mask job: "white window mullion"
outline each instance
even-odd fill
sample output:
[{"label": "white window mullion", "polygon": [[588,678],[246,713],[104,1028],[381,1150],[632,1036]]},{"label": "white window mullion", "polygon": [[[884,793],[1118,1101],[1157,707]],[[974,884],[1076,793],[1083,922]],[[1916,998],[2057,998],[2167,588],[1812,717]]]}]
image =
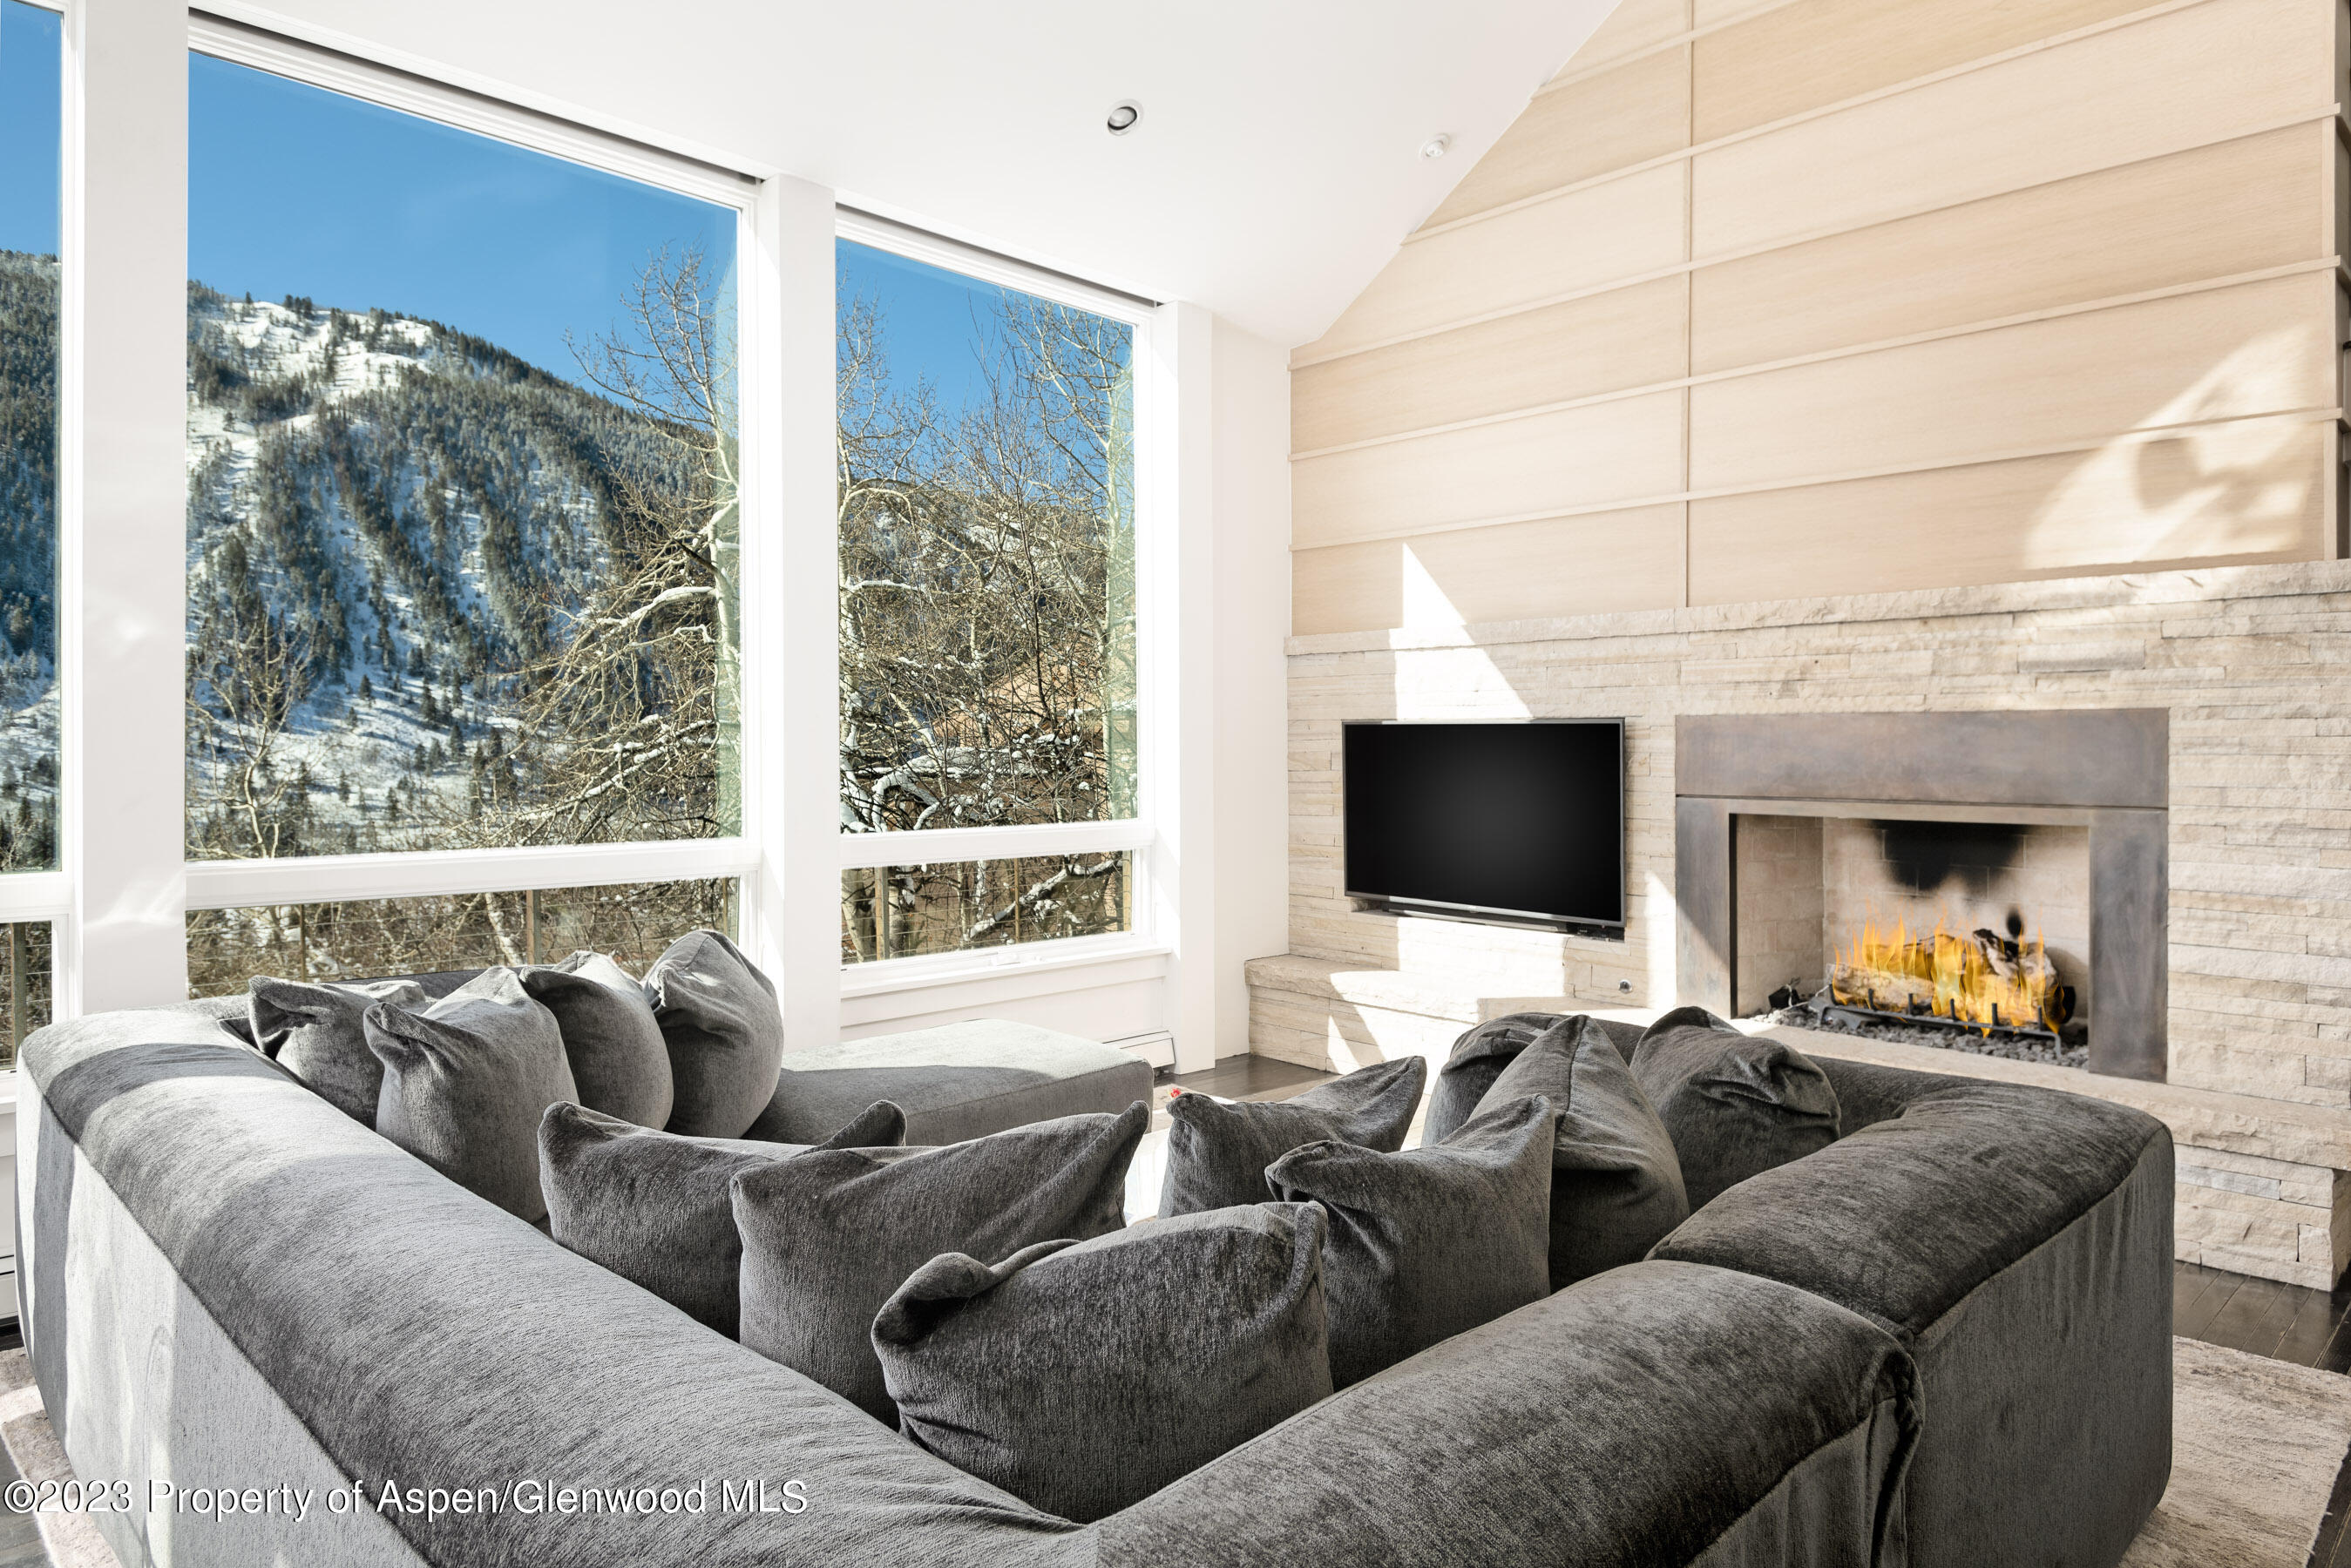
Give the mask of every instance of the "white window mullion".
[{"label": "white window mullion", "polygon": [[1141,542],[1148,569],[1141,570],[1147,664],[1144,811],[1157,829],[1147,860],[1153,937],[1172,950],[1167,1006],[1178,1071],[1201,1071],[1215,1064],[1217,1004],[1214,966],[1213,806],[1215,727],[1210,360],[1213,318],[1204,307],[1177,302],[1161,306],[1148,338],[1138,344],[1138,460],[1149,465],[1137,481],[1144,508]]},{"label": "white window mullion", "polygon": [[728,838],[571,846],[393,853],[193,862],[187,867],[187,904],[191,909],[223,909],[430,897],[736,877],[756,866],[757,853],[743,838]]},{"label": "white window mullion", "polygon": [[71,906],[55,928],[57,1016],[181,1000],[187,993],[183,855],[183,628],[186,609],[184,494],[188,15],[178,0],[78,0],[67,11],[59,394],[59,649],[62,747],[59,843]]},{"label": "white window mullion", "polygon": [[763,606],[756,665],[747,646],[746,664],[768,683],[759,753],[758,833],[767,855],[746,900],[761,935],[758,958],[778,979],[788,1050],[831,1044],[839,1037],[841,869],[833,848],[839,823],[839,533],[836,489],[834,213],[831,192],[796,180],[769,180],[759,202],[761,238],[756,267],[746,267],[745,295],[757,288],[767,314],[761,349],[766,401],[758,436],[769,444],[768,500],[758,524],[764,551],[757,596],[747,587],[746,624],[754,603]]}]

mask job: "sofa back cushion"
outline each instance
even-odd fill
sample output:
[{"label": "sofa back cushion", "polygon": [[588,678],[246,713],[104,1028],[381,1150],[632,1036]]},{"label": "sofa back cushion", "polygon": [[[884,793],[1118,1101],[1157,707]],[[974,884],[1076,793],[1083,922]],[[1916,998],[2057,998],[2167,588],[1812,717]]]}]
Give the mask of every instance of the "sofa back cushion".
[{"label": "sofa back cushion", "polygon": [[1280,1157],[1266,1173],[1270,1188],[1283,1199],[1321,1204],[1330,1217],[1323,1275],[1330,1321],[1331,1376],[1335,1386],[1345,1387],[1444,1340],[1523,1306],[1549,1293],[1552,1147],[1560,1113],[1540,1097],[1515,1099],[1468,1122],[1443,1145],[1385,1154],[1332,1139],[1307,1145]]},{"label": "sofa back cushion", "polygon": [[664,1040],[672,1068],[674,1098],[665,1129],[684,1136],[740,1137],[752,1127],[776,1091],[783,1045],[782,1024],[774,985],[724,934],[705,929],[677,939],[648,970],[643,986]]},{"label": "sofa back cushion", "polygon": [[888,1424],[897,1420],[869,1334],[877,1311],[920,1265],[942,1252],[961,1251],[992,1264],[1041,1241],[1090,1239],[1122,1227],[1125,1172],[1150,1117],[1140,1101],[1118,1116],[1090,1114],[1040,1123],[965,1143],[924,1148],[827,1150],[738,1172],[732,1180],[732,1208],[742,1242],[738,1333],[743,1345],[815,1379]]},{"label": "sofa back cushion", "polygon": [[1384,1153],[1402,1147],[1427,1076],[1425,1058],[1408,1056],[1366,1067],[1282,1101],[1267,1103],[1224,1101],[1199,1095],[1179,1095],[1170,1102],[1166,1162],[1158,1212],[1164,1218],[1270,1199],[1266,1168],[1290,1150],[1312,1142],[1334,1138]]},{"label": "sofa back cushion", "polygon": [[[548,1203],[550,1233],[556,1241],[653,1293],[697,1321],[731,1338],[737,1334],[741,1245],[732,1210],[731,1181],[738,1172],[807,1153],[811,1146],[739,1140],[691,1138],[655,1130],[572,1104],[549,1106],[538,1132],[541,1179]],[[894,1105],[879,1101],[820,1147],[896,1147],[903,1141],[904,1116]]]},{"label": "sofa back cushion", "polygon": [[1087,1522],[1114,1512],[1323,1398],[1333,1387],[1324,1332],[1323,1211],[1310,1204],[1262,1203],[1175,1218],[1079,1241],[1050,1241],[1022,1249],[994,1266],[956,1251],[926,1262],[889,1298],[873,1321],[871,1336],[905,1438],[1048,1512]]},{"label": "sofa back cushion", "polygon": [[[1440,1143],[1478,1111],[1493,1082],[1519,1054],[1570,1015],[1523,1012],[1480,1023],[1458,1037],[1432,1087],[1423,1131],[1423,1144]],[[1612,1019],[1591,1019],[1615,1044],[1624,1060],[1629,1062],[1643,1033],[1640,1025]]]},{"label": "sofa back cushion", "polygon": [[552,1013],[528,996],[513,971],[493,970],[420,1010],[378,1002],[362,1016],[367,1044],[384,1066],[375,1124],[378,1133],[460,1185],[527,1220],[537,1221],[548,1213],[538,1173],[537,1130],[549,1106],[577,1098],[562,1040]]},{"label": "sofa back cushion", "polygon": [[674,1099],[673,1072],[663,1032],[641,984],[608,956],[582,950],[554,965],[536,965],[518,971],[525,992],[555,1015],[581,1106],[646,1127],[663,1127],[670,1118]]},{"label": "sofa back cushion", "polygon": [[1694,1212],[1741,1180],[1825,1148],[1839,1137],[1838,1107],[1834,1091],[1819,1067],[1784,1042],[1743,1033],[1701,1007],[1671,1010],[1650,1025],[1632,1060],[1632,1073],[1665,1126],[1677,1152],[1689,1207]]},{"label": "sofa back cushion", "polygon": [[1676,1147],[1609,1033],[1597,1021],[1576,1015],[1562,1019],[1516,1054],[1492,1083],[1479,1108],[1480,1120],[1518,1100],[1540,1096],[1559,1111],[1554,1144],[1549,1210],[1549,1275],[1551,1290],[1641,1258],[1690,1211]]},{"label": "sofa back cushion", "polygon": [[378,1001],[410,1006],[423,1002],[426,993],[412,981],[392,980],[342,983],[313,982],[256,975],[248,981],[248,1010],[244,1030],[230,1032],[287,1069],[296,1079],[364,1126],[374,1127],[383,1065],[368,1045],[361,1017]]}]

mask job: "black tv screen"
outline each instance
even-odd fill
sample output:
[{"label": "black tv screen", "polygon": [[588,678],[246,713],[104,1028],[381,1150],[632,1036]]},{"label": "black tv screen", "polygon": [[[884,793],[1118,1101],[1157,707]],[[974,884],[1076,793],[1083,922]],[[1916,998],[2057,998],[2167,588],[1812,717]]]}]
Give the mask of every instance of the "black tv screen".
[{"label": "black tv screen", "polygon": [[1507,915],[1564,923],[1622,926],[1624,919],[1624,731],[1621,720],[1562,722],[1349,723],[1343,727],[1344,889],[1349,896],[1399,905]]}]

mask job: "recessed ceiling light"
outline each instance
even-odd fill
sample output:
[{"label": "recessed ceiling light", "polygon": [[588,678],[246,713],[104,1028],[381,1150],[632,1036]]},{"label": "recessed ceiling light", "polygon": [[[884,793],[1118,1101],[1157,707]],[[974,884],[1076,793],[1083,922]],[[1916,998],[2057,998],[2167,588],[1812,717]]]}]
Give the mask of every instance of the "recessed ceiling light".
[{"label": "recessed ceiling light", "polygon": [[1141,105],[1132,100],[1126,100],[1113,107],[1106,117],[1106,126],[1111,134],[1123,135],[1133,130],[1139,122],[1142,116]]},{"label": "recessed ceiling light", "polygon": [[1452,140],[1448,134],[1440,133],[1428,139],[1420,148],[1420,157],[1426,161],[1435,161],[1444,158],[1449,150]]}]

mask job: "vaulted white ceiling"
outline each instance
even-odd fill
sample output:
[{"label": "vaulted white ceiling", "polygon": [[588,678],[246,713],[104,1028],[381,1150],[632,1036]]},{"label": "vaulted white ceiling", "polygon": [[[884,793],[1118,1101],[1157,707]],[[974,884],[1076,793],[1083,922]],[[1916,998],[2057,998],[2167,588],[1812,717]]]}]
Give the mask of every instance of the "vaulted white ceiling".
[{"label": "vaulted white ceiling", "polygon": [[[842,201],[1156,298],[1196,300],[1285,348],[1316,337],[1612,8],[1615,0],[1496,0],[1443,5],[1388,0],[1195,0],[1155,5],[971,0],[274,0],[266,9],[231,0],[220,11],[760,174],[784,172],[833,187]],[[1105,132],[1105,112],[1127,98],[1144,105],[1143,123],[1126,137]],[[1454,139],[1447,158],[1427,162],[1418,149],[1439,131]]]}]

